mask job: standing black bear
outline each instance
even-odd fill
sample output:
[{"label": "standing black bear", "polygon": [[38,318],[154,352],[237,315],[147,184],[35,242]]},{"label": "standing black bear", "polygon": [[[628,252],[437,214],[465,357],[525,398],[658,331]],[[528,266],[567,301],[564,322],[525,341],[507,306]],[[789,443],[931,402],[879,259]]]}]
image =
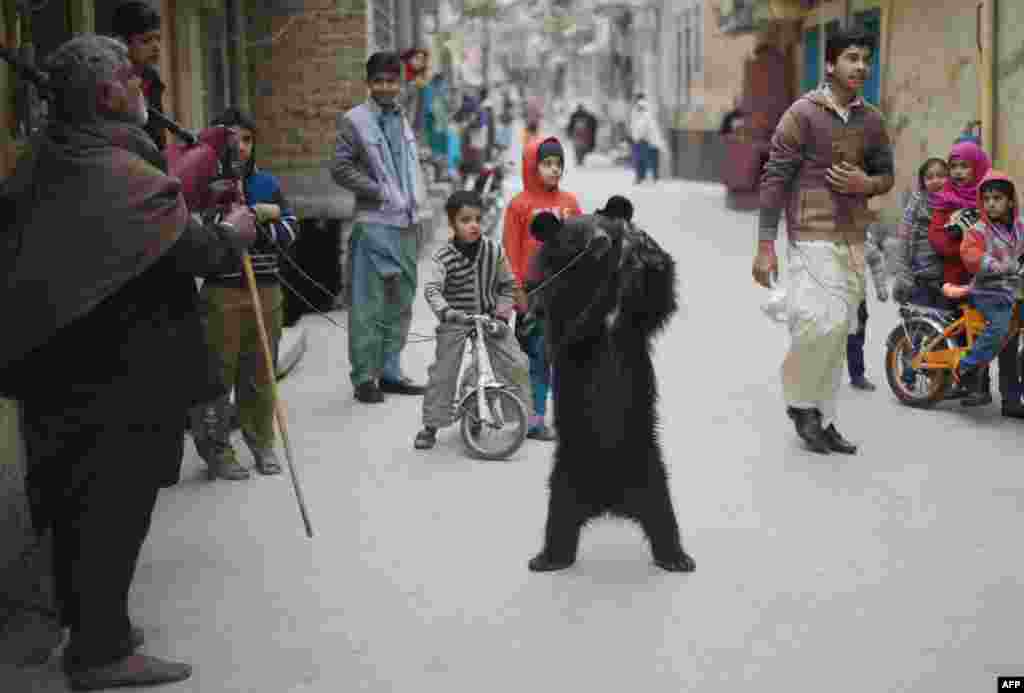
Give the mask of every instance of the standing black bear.
[{"label": "standing black bear", "polygon": [[563,570],[575,562],[581,528],[591,519],[607,513],[638,521],[649,540],[656,565],[668,571],[694,571],[696,563],[682,548],[659,443],[656,411],[657,387],[650,353],[652,336],[664,327],[677,308],[674,261],[648,235],[625,222],[598,215],[574,217],[563,223],[550,213],[540,213],[531,224],[531,234],[543,243],[535,258],[532,286],[538,287],[556,385],[555,420],[559,438],[549,482],[550,493],[544,549],[528,563],[531,571]]}]

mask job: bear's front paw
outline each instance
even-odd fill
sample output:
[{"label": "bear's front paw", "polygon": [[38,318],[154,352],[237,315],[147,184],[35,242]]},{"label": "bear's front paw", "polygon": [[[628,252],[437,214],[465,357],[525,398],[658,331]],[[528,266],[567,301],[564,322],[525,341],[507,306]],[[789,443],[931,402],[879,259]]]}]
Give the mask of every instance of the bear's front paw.
[{"label": "bear's front paw", "polygon": [[679,555],[668,558],[655,558],[654,563],[659,567],[670,572],[691,572],[695,571],[695,560],[683,551]]},{"label": "bear's front paw", "polygon": [[542,552],[530,560],[528,566],[530,571],[537,572],[546,572],[562,570],[570,567],[575,563],[574,559],[553,559]]}]

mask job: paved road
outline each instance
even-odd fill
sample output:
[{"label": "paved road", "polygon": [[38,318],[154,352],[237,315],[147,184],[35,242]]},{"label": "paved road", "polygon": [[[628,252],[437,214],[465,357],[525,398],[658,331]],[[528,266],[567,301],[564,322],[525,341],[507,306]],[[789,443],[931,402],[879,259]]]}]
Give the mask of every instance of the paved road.
[{"label": "paved road", "polygon": [[[348,380],[345,333],[315,316],[306,316],[311,348],[283,388],[296,453],[317,536],[305,539],[287,478],[258,478],[248,483],[206,482],[190,445],[182,484],[162,494],[131,597],[131,612],[148,636],[147,652],[192,661],[194,678],[165,691],[270,693],[339,691],[490,693],[608,691],[731,693],[736,690],[870,692],[994,691],[996,674],[1024,673],[1020,634],[1024,557],[1019,540],[1024,483],[1019,422],[999,418],[997,406],[966,413],[954,405],[927,412],[902,409],[884,389],[870,395],[843,389],[839,425],[844,434],[863,445],[861,455],[820,457],[801,450],[782,408],[777,374],[787,337],[757,309],[763,294],[748,278],[756,218],[725,209],[721,187],[671,182],[634,187],[626,171],[599,168],[570,171],[565,182],[591,211],[616,192],[633,197],[639,221],[678,259],[685,309],[657,345],[666,456],[685,545],[697,560],[697,573],[680,577],[654,568],[638,529],[615,521],[601,521],[585,531],[577,566],[565,573],[536,575],[525,568],[542,539],[551,444],[530,441],[508,462],[482,463],[466,458],[456,429],[443,431],[433,452],[414,451],[420,400],[395,397],[376,407],[355,403]],[[870,304],[869,373],[881,385],[882,342],[896,318],[893,306]],[[410,344],[404,365],[422,379],[434,344]],[[423,299],[417,299],[414,331],[430,335],[434,323]]]}]

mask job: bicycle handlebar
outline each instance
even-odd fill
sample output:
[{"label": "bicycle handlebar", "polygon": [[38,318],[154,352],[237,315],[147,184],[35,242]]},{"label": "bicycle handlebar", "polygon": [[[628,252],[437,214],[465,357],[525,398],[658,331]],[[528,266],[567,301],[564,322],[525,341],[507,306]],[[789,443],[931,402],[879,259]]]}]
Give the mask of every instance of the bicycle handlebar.
[{"label": "bicycle handlebar", "polygon": [[490,323],[497,322],[497,319],[489,315],[485,314],[468,314],[466,318],[475,322],[478,320],[480,320],[486,323]]}]

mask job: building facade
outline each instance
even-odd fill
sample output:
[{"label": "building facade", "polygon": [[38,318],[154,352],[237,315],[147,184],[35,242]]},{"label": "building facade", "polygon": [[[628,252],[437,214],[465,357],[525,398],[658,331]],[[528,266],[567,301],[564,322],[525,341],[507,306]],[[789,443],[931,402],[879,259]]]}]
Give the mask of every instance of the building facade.
[{"label": "building facade", "polygon": [[900,217],[900,201],[913,184],[918,165],[930,156],[948,156],[954,138],[967,128],[980,129],[984,146],[998,166],[1014,177],[1024,176],[1024,134],[1015,127],[1023,110],[1019,97],[1024,89],[1024,62],[1016,29],[1024,19],[1024,5],[1010,0],[721,0],[713,3],[722,30],[733,40],[777,45],[788,63],[788,87],[794,95],[812,88],[822,80],[826,38],[840,26],[857,24],[877,39],[872,76],[864,91],[867,99],[880,107],[886,117],[895,150],[897,183],[889,194],[871,202],[883,220],[892,223]]}]

